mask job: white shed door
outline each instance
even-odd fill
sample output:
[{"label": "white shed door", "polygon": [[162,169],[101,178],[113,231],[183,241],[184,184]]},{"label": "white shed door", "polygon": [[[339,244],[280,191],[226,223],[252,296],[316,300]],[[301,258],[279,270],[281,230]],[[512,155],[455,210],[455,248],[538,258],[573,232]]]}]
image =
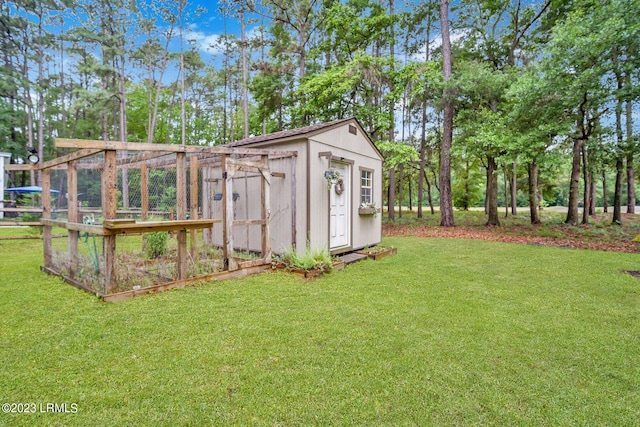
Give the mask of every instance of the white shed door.
[{"label": "white shed door", "polygon": [[338,163],[333,162],[332,167],[340,172],[343,183],[342,187],[343,191],[339,195],[336,191],[336,185],[333,184],[330,191],[330,249],[346,246],[350,245],[350,190],[351,186],[350,179],[350,164]]}]

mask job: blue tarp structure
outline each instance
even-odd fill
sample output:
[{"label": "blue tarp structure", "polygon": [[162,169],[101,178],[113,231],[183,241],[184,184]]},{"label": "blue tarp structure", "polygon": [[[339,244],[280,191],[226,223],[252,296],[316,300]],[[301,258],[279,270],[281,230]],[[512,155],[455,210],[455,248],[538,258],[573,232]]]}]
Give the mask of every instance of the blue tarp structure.
[{"label": "blue tarp structure", "polygon": [[[42,192],[42,187],[36,186],[25,186],[23,187],[17,187],[9,188],[5,189],[5,192],[14,192],[23,194],[40,193]],[[52,189],[51,188],[50,193],[55,194],[61,193],[60,192],[60,191]]]}]

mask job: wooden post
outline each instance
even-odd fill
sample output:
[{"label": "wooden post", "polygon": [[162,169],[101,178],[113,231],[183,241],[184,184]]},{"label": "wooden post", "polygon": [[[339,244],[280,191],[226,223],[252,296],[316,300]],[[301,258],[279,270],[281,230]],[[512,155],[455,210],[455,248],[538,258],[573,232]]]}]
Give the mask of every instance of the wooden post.
[{"label": "wooden post", "polygon": [[222,179],[223,183],[222,188],[222,213],[223,219],[222,223],[223,231],[223,250],[225,261],[225,268],[229,271],[237,270],[238,266],[233,257],[233,237],[232,233],[233,229],[233,200],[232,173],[229,173],[227,166],[228,155],[224,154],[222,157],[221,167],[222,165]]},{"label": "wooden post", "polygon": [[[102,176],[102,188],[103,210],[104,220],[116,219],[117,199],[117,162],[115,150],[105,150],[104,168]],[[105,279],[104,292],[106,295],[116,292],[116,273],[115,269],[116,255],[116,236],[112,235],[104,236],[103,243],[104,267],[104,275]]]},{"label": "wooden post", "polygon": [[262,160],[261,173],[262,174],[261,181],[261,220],[263,221],[261,227],[261,250],[263,259],[267,263],[271,262],[270,233],[270,229],[269,225],[270,221],[270,175],[269,164],[267,155],[260,156]]},{"label": "wooden post", "polygon": [[[51,195],[50,191],[51,187],[50,176],[50,169],[43,169],[41,174],[42,192],[42,203],[43,207],[42,214],[42,219],[51,219]],[[43,227],[43,241],[44,265],[47,269],[52,267],[52,249],[51,226],[45,225]]]},{"label": "wooden post", "polygon": [[[211,207],[211,185],[210,172],[211,168],[207,166],[202,168],[202,218],[209,219],[213,217],[213,213]],[[209,229],[202,229],[203,242],[204,242],[210,245],[213,243],[213,228]]]},{"label": "wooden post", "polygon": [[[176,186],[177,220],[186,220],[187,207],[186,168],[186,152],[178,152],[176,155]],[[177,280],[183,280],[187,278],[187,233],[184,229],[177,232],[177,240],[178,244],[177,253]]]},{"label": "wooden post", "polygon": [[292,230],[291,244],[294,249],[296,249],[297,237],[297,223],[296,218],[297,214],[296,209],[296,196],[297,198],[296,191],[297,191],[296,184],[296,168],[297,156],[290,156],[291,166],[291,208]]},{"label": "wooden post", "polygon": [[[198,184],[198,159],[195,155],[190,158],[190,219],[195,220],[199,219],[198,216],[198,195],[199,191]],[[193,258],[196,259],[198,250],[197,245],[198,231],[194,229],[190,232],[191,234],[190,250]]]},{"label": "wooden post", "polygon": [[147,221],[148,217],[149,204],[148,191],[148,168],[146,164],[142,164],[140,168],[140,172],[141,176],[140,180],[141,202],[141,217],[142,221]]},{"label": "wooden post", "polygon": [[[68,217],[66,221],[75,223],[79,222],[79,211],[77,189],[77,176],[76,161],[70,161],[67,165],[67,176],[68,196],[67,200],[68,204]],[[68,229],[68,249],[69,271],[69,276],[73,279],[77,267],[78,241],[78,231]]]}]

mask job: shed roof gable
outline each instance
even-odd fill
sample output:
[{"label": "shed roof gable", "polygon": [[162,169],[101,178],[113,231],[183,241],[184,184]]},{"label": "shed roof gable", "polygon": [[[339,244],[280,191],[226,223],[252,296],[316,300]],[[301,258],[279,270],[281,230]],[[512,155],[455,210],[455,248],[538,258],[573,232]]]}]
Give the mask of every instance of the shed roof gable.
[{"label": "shed roof gable", "polygon": [[367,133],[356,119],[352,117],[351,118],[341,119],[323,123],[316,124],[305,127],[290,130],[286,130],[264,135],[256,136],[233,142],[225,145],[231,147],[245,147],[257,144],[266,144],[282,142],[289,140],[303,138],[307,139],[322,132],[350,123],[356,124],[371,146],[378,155],[383,159],[382,155],[378,149],[373,143]]}]

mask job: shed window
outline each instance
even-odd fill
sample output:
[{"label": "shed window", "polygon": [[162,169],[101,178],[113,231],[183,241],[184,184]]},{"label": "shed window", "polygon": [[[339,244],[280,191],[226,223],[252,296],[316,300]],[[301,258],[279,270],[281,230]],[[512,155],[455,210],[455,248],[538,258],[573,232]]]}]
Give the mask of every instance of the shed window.
[{"label": "shed window", "polygon": [[373,203],[372,184],[372,178],[373,172],[369,170],[361,170],[361,203],[366,205]]}]

